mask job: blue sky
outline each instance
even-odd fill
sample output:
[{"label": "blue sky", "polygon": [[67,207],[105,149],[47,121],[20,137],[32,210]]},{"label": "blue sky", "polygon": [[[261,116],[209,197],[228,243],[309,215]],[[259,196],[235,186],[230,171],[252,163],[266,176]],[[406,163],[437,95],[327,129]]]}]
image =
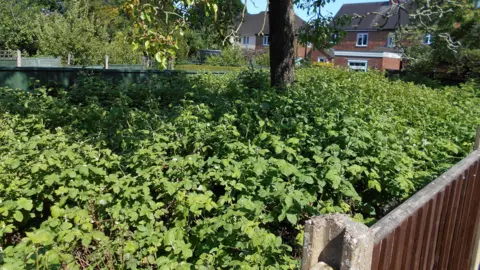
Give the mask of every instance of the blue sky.
[{"label": "blue sky", "polygon": [[[325,10],[322,12],[325,16],[331,13],[335,15],[342,5],[346,3],[355,3],[370,2],[383,1],[381,0],[337,0],[330,3],[325,6]],[[253,14],[261,12],[265,10],[267,4],[267,0],[248,0],[247,8],[248,12]],[[310,19],[305,10],[301,10],[296,8],[295,10],[296,14],[300,16],[304,21]]]}]

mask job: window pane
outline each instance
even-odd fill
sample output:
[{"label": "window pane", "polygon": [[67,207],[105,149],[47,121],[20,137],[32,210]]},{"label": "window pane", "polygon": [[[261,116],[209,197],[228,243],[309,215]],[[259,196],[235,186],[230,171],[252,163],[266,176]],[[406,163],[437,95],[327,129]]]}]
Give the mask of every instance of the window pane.
[{"label": "window pane", "polygon": [[348,64],[351,69],[357,71],[366,71],[367,69],[367,64],[366,62],[356,61],[349,61]]},{"label": "window pane", "polygon": [[428,33],[425,37],[424,43],[427,44],[431,44],[431,35],[429,34]]},{"label": "window pane", "polygon": [[366,46],[368,43],[368,34],[357,34],[357,46]]}]

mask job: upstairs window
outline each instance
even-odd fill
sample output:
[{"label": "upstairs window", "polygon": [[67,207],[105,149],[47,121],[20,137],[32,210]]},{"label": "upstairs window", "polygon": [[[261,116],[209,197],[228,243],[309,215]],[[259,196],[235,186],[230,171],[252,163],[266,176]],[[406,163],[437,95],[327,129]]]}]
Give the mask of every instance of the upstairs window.
[{"label": "upstairs window", "polygon": [[263,46],[269,46],[270,45],[270,41],[269,36],[264,36],[263,39]]},{"label": "upstairs window", "polygon": [[426,36],[425,34],[424,43],[424,44],[428,45],[432,44],[432,38],[431,34],[427,34]]},{"label": "upstairs window", "polygon": [[368,45],[368,33],[361,33],[357,34],[357,39],[356,46],[361,47],[367,47]]},{"label": "upstairs window", "polygon": [[249,40],[249,36],[244,36],[243,38],[243,42],[241,43],[245,44],[249,44],[250,43]]},{"label": "upstairs window", "polygon": [[311,48],[312,45],[311,42],[307,42],[307,47],[310,48]]},{"label": "upstairs window", "polygon": [[331,35],[331,39],[330,43],[333,44],[335,44],[337,41],[338,35],[335,33]]},{"label": "upstairs window", "polygon": [[389,35],[387,39],[387,42],[386,47],[389,47],[390,48],[395,46],[394,40],[394,36],[390,35]]}]

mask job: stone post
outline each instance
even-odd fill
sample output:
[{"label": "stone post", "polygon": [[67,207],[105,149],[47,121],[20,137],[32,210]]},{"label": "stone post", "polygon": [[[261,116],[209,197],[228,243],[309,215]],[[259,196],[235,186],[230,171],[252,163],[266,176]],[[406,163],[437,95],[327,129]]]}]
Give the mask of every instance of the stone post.
[{"label": "stone post", "polygon": [[105,60],[104,69],[109,69],[109,56],[107,55],[105,55]]},{"label": "stone post", "polygon": [[19,50],[17,50],[17,56],[16,65],[17,67],[21,67],[22,66],[22,62],[21,60],[22,56],[21,55],[21,51]]},{"label": "stone post", "polygon": [[302,265],[301,270],[333,269],[346,270],[360,270],[371,269],[372,257],[374,242],[374,238],[367,226],[352,220],[346,215],[334,214],[336,215],[327,215],[314,217],[307,221],[305,225]]}]

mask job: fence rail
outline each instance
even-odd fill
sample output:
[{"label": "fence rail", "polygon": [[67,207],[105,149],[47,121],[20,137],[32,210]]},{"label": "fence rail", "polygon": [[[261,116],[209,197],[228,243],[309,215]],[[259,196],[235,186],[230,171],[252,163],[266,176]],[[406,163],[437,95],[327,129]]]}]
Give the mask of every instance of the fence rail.
[{"label": "fence rail", "polygon": [[[423,269],[476,270],[480,269],[480,135],[480,127],[478,128],[474,151],[465,158],[376,223],[370,228],[360,224],[353,226],[351,222],[346,222],[347,216],[320,216],[307,221],[305,229],[304,251],[302,261],[302,270],[317,269],[319,263],[331,265],[335,269],[382,270],[399,269],[397,270]],[[359,229],[359,225],[364,227]],[[336,230],[336,234],[331,233]]]}]

